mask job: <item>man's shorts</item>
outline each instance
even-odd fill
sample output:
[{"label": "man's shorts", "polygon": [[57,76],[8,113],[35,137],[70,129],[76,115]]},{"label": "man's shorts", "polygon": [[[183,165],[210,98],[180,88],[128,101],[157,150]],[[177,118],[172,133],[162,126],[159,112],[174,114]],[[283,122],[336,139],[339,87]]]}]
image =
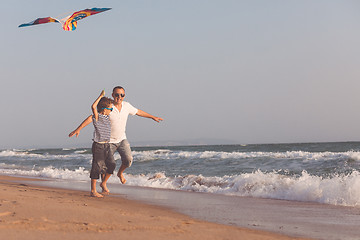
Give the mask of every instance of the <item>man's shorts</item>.
[{"label": "man's shorts", "polygon": [[131,152],[130,144],[126,138],[119,143],[110,143],[110,153],[107,164],[108,168],[107,174],[108,173],[112,174],[114,169],[112,169],[112,167],[109,168],[109,166],[113,166],[114,165],[115,167],[115,160],[113,156],[116,150],[120,154],[122,163],[125,167],[129,167],[132,165],[133,159]]}]

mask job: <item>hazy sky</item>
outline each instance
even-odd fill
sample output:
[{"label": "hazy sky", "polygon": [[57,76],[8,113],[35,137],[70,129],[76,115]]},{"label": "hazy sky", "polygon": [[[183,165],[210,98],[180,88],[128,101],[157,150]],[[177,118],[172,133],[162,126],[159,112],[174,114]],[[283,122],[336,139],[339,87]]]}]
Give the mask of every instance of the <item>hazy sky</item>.
[{"label": "hazy sky", "polygon": [[[103,88],[110,97],[113,86],[120,85],[126,89],[126,100],[138,108],[165,119],[161,124],[136,116],[128,118],[127,137],[132,144],[181,143],[261,143],[335,141],[360,141],[360,0],[188,0],[175,1],[169,0],[97,0],[58,1],[42,0],[1,1],[0,73],[1,79],[0,106],[2,110],[0,129],[0,148],[91,146],[93,126],[89,125],[78,138],[67,138],[68,133],[77,127],[85,117],[91,114],[90,106]],[[112,7],[112,10],[79,21],[77,30],[72,32],[63,31],[60,24],[54,23],[22,28],[18,28],[19,24],[26,23],[40,17],[65,15],[70,12],[93,7]]]}]

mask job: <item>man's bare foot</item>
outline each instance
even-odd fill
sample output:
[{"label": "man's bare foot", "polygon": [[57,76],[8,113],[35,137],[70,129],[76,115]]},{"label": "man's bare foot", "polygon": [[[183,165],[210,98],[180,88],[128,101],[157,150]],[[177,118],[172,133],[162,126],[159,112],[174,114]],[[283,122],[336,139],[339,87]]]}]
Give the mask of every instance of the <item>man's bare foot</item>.
[{"label": "man's bare foot", "polygon": [[105,183],[101,183],[100,186],[102,189],[102,194],[106,195],[110,194],[110,192],[108,188],[107,187],[106,183],[104,184]]},{"label": "man's bare foot", "polygon": [[119,172],[117,175],[119,178],[121,183],[124,184],[126,183],[126,179],[124,178],[123,174]]},{"label": "man's bare foot", "polygon": [[99,192],[91,192],[90,195],[92,197],[96,197],[100,198],[105,197],[103,195],[98,193]]}]

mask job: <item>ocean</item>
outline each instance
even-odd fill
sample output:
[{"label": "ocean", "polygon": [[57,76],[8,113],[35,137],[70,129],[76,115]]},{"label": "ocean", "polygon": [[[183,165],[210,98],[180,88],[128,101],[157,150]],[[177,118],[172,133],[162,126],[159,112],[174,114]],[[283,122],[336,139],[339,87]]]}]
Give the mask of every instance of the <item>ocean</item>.
[{"label": "ocean", "polygon": [[[134,159],[133,165],[125,171],[126,185],[194,192],[204,192],[210,194],[261,198],[318,203],[343,206],[360,207],[360,142],[334,142],[330,143],[267,144],[230,145],[180,146],[132,147]],[[90,148],[60,148],[56,149],[6,149],[0,150],[0,174],[6,175],[32,177],[85,183],[90,182],[89,173],[91,166],[92,156]],[[109,183],[114,184],[121,184],[115,175],[110,178]],[[117,170],[121,163],[120,156],[116,152]]]}]

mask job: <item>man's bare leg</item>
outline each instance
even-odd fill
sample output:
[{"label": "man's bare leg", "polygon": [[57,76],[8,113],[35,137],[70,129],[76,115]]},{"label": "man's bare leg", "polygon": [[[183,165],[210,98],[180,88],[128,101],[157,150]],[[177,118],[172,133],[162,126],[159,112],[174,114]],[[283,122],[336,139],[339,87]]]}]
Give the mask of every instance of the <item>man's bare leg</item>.
[{"label": "man's bare leg", "polygon": [[107,173],[105,174],[100,175],[102,176],[102,181],[100,185],[100,186],[102,189],[102,193],[105,194],[109,194],[110,192],[108,188],[107,189],[107,184],[106,184],[111,175],[112,174]]},{"label": "man's bare leg", "polygon": [[119,178],[121,183],[124,184],[126,183],[126,180],[123,175],[124,170],[127,168],[126,166],[122,164],[117,174],[117,175]]},{"label": "man's bare leg", "polygon": [[96,191],[96,187],[97,179],[91,179],[91,191],[90,196],[94,197],[98,197],[100,198],[104,196],[100,194]]}]

